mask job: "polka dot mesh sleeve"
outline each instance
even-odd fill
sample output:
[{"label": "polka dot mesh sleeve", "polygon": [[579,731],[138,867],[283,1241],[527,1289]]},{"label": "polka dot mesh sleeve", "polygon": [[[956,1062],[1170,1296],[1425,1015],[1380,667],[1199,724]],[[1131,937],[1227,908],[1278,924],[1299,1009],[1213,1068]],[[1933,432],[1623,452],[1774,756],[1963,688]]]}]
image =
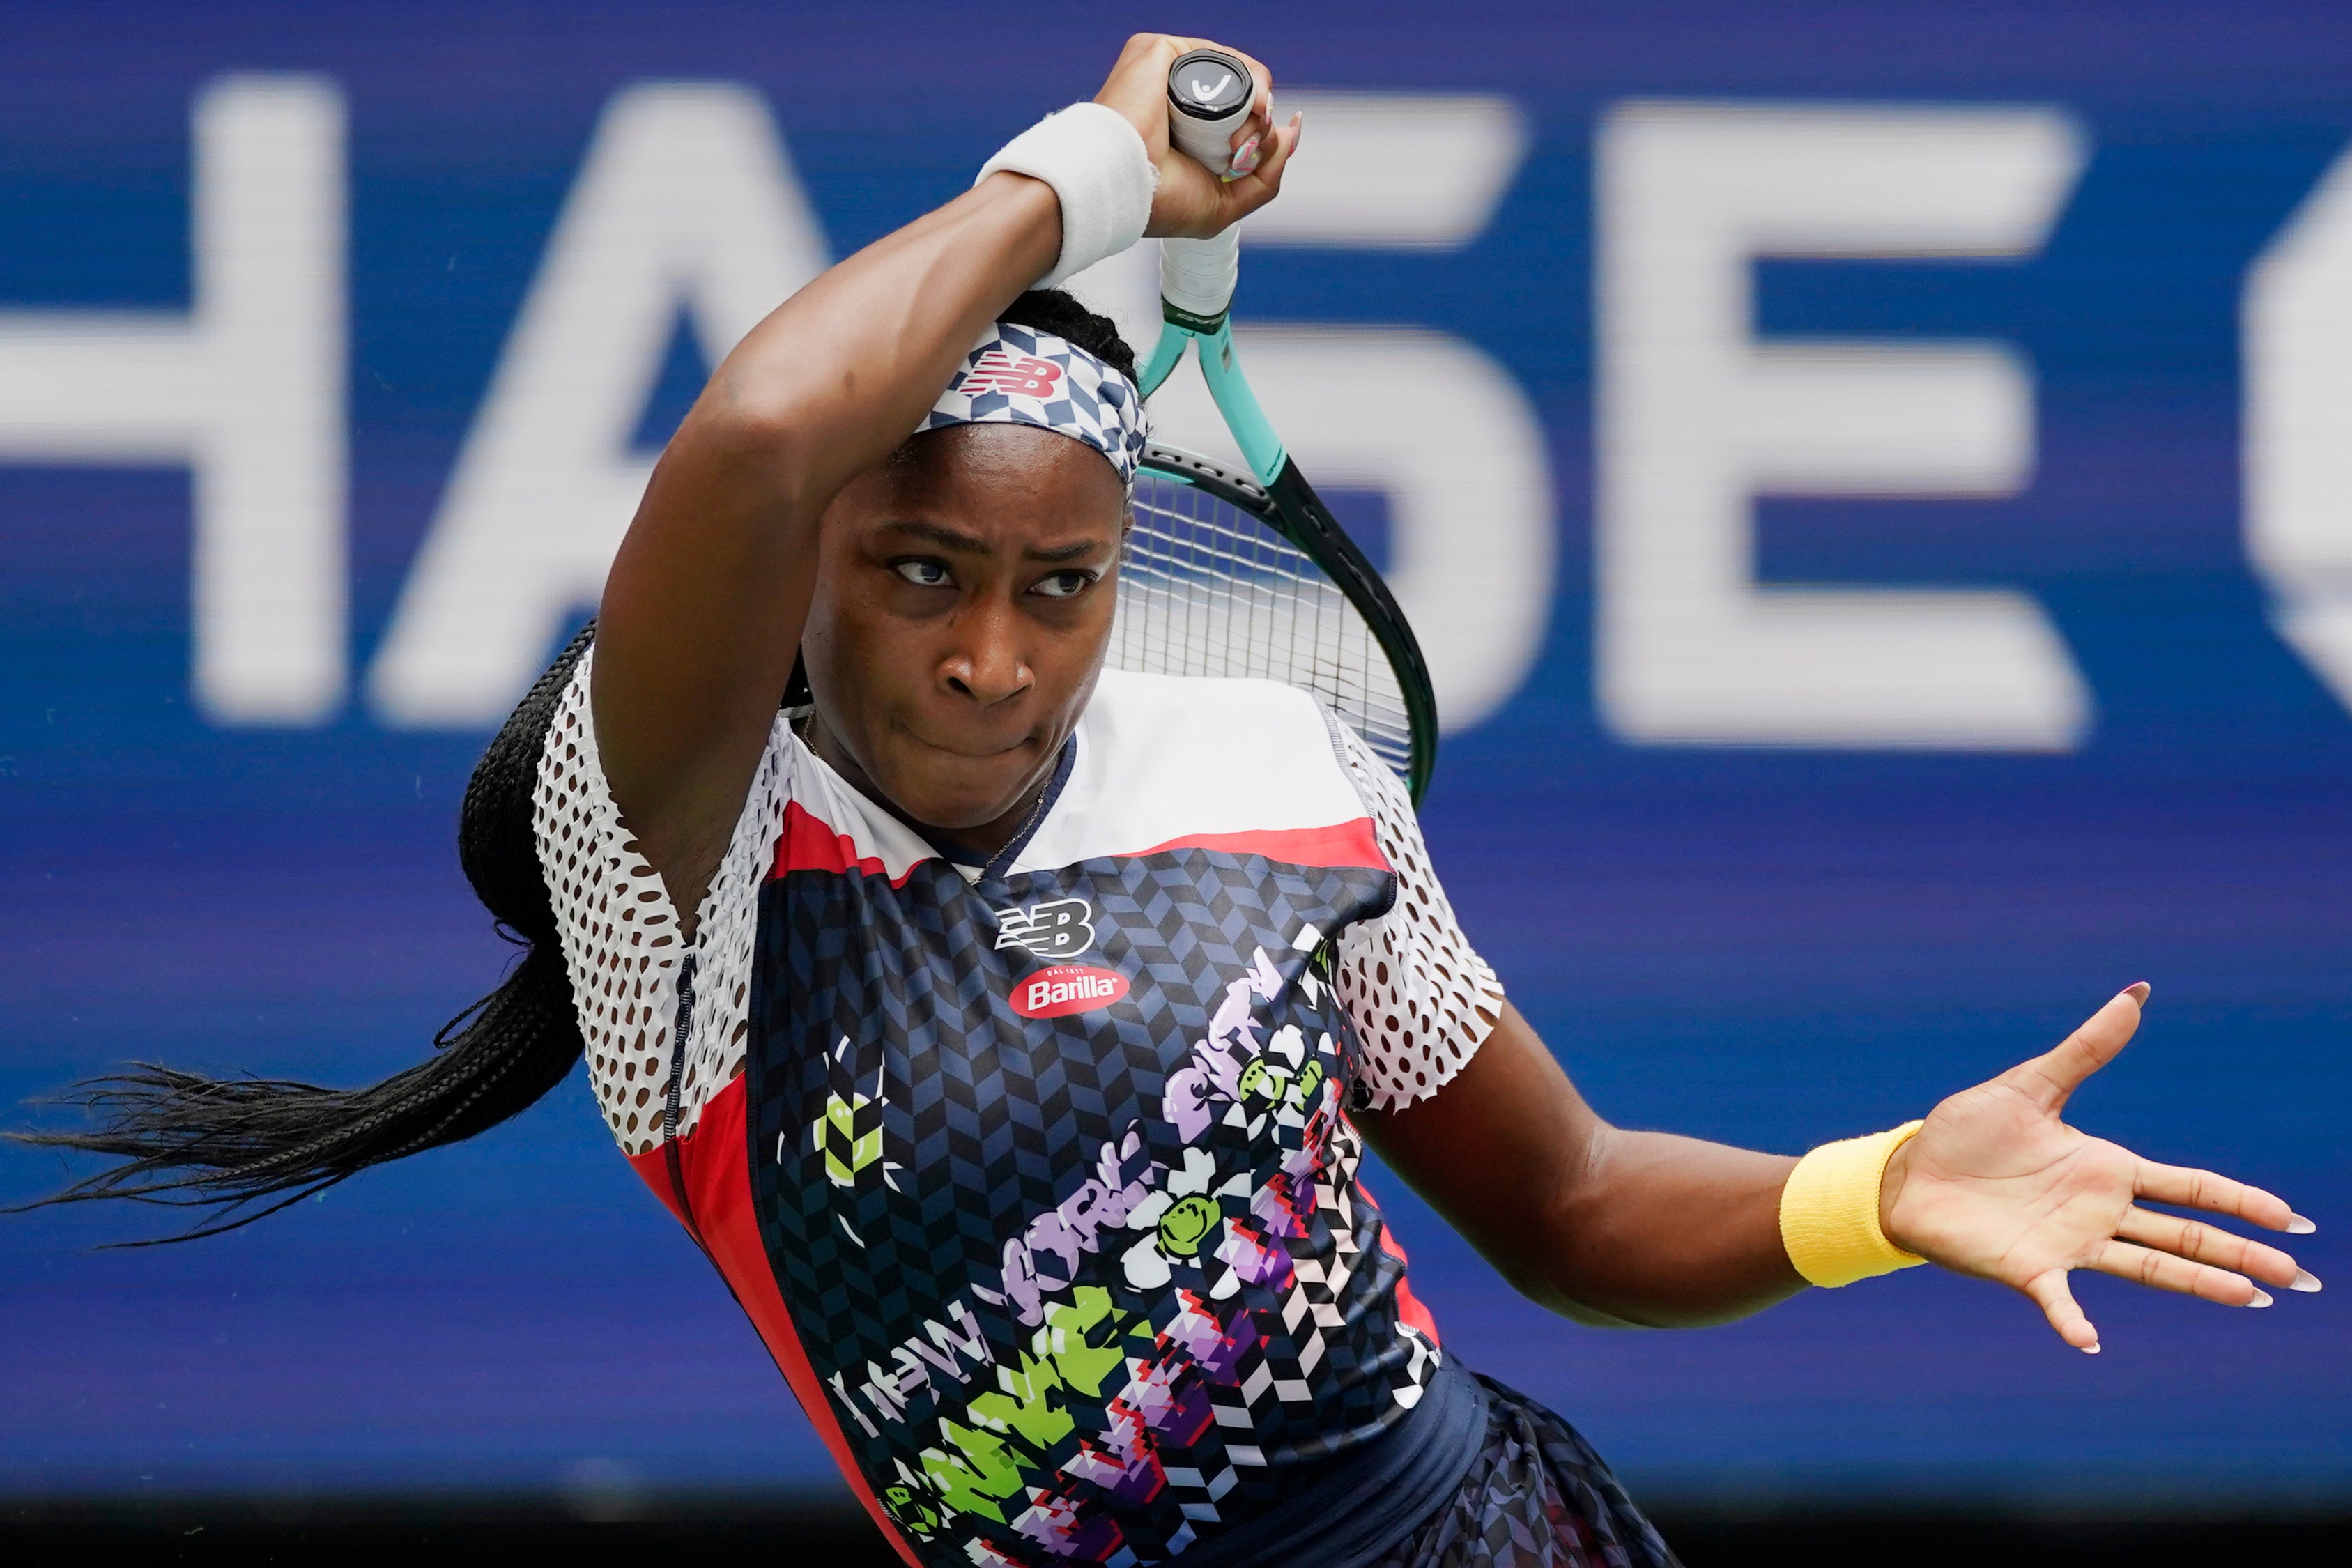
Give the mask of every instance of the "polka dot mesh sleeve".
[{"label": "polka dot mesh sleeve", "polygon": [[1356,1027],[1362,1048],[1360,1084],[1364,1104],[1392,1110],[1429,1097],[1459,1072],[1499,1021],[1504,994],[1496,973],[1471,947],[1433,869],[1410,797],[1396,776],[1354,732],[1340,725],[1348,766],[1374,815],[1379,843],[1398,876],[1397,901],[1386,916],[1350,926],[1339,937],[1335,986]]},{"label": "polka dot mesh sleeve", "polygon": [[697,969],[691,1052],[681,1080],[678,1131],[690,1131],[704,1104],[742,1069],[748,1030],[748,1000],[759,888],[781,828],[788,790],[792,739],[786,718],[780,713],[727,852],[704,899],[692,943],[681,942],[679,921],[664,885],[619,817],[598,759],[589,706],[593,646],[582,658],[557,710],[541,762],[533,817],[539,854],[559,926],[594,1091],[604,1115],[625,1152],[635,1155],[658,1148],[677,1015],[679,960],[690,945]]}]

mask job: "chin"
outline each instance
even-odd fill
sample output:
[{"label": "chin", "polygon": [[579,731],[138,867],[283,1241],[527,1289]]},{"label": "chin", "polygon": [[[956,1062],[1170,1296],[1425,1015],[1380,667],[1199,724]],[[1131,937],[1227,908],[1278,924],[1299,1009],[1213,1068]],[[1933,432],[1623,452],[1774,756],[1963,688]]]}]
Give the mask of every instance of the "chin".
[{"label": "chin", "polygon": [[926,826],[952,833],[985,826],[1005,814],[1034,778],[1030,754],[1025,748],[1003,759],[974,760],[963,765],[941,769],[933,754],[921,768],[908,768],[884,785],[894,805]]}]

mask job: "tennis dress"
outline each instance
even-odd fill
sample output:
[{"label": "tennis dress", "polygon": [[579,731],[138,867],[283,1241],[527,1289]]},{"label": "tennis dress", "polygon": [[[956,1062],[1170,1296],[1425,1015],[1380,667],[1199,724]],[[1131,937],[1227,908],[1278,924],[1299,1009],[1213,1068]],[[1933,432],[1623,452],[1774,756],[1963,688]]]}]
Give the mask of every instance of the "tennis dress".
[{"label": "tennis dress", "polygon": [[625,1153],[725,1278],[859,1498],[908,1563],[925,1564],[1669,1562],[1591,1451],[1553,1416],[1460,1368],[1408,1286],[1404,1256],[1355,1174],[1362,1146],[1347,1110],[1408,1104],[1447,1082],[1495,1026],[1502,991],[1454,922],[1394,776],[1309,696],[1276,683],[1105,673],[1025,831],[987,862],[920,837],[815,757],[781,713],[690,941],[610,800],[588,716],[593,647],[573,672],[543,753],[535,821],[599,1104]]}]

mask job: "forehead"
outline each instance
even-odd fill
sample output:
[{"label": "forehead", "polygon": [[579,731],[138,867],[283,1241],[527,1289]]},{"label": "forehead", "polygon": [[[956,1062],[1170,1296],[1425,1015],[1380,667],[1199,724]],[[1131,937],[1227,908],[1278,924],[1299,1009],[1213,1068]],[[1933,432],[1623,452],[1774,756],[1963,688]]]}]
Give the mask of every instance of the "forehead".
[{"label": "forehead", "polygon": [[1120,531],[1126,511],[1126,489],[1107,458],[1077,439],[1033,426],[992,424],[956,426],[918,435],[843,495],[856,524],[874,528],[908,520],[952,522],[963,531],[1003,539]]}]

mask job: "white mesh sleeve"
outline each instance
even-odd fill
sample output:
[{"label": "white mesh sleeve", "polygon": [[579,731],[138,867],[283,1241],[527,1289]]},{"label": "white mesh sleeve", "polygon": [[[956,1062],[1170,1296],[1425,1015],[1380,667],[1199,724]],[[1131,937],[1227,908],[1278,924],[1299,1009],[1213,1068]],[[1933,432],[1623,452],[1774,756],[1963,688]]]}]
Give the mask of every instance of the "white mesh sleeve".
[{"label": "white mesh sleeve", "polygon": [[[635,1155],[658,1147],[677,1012],[681,925],[663,883],[618,816],[598,757],[588,700],[593,646],[583,657],[558,706],[541,762],[533,817],[539,854],[557,919],[593,1087],[600,1107],[624,1152]],[[742,1068],[748,1035],[748,997],[759,889],[782,827],[794,743],[786,718],[779,714],[726,854],[701,904],[692,945],[697,965],[692,1044],[681,1082],[678,1131],[690,1131],[704,1104]]]},{"label": "white mesh sleeve", "polygon": [[1366,1103],[1380,1110],[1398,1110],[1432,1095],[1459,1072],[1499,1021],[1504,994],[1496,975],[1469,943],[1433,871],[1410,797],[1395,775],[1351,730],[1339,725],[1350,773],[1373,811],[1378,839],[1398,879],[1397,900],[1386,916],[1349,926],[1340,934],[1336,956],[1335,986],[1355,1026],[1361,1047],[1360,1083]]}]

